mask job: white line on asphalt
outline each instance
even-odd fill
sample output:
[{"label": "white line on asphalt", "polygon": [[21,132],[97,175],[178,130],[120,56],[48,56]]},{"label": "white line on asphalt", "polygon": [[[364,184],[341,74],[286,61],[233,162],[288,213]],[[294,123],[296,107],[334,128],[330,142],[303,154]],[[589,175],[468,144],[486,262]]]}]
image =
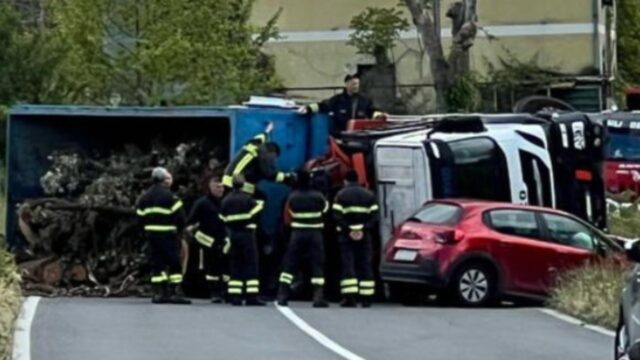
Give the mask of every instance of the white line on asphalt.
[{"label": "white line on asphalt", "polygon": [[31,360],[31,326],[39,303],[41,299],[40,297],[27,297],[21,306],[21,310],[18,318],[16,321],[16,329],[14,333],[14,340],[12,352],[12,360]]},{"label": "white line on asphalt", "polygon": [[343,358],[349,360],[365,360],[365,359],[355,354],[333,341],[317,330],[312,327],[297,315],[288,307],[280,306],[275,303],[277,310],[301,330],[323,346],[337,354]]},{"label": "white line on asphalt", "polygon": [[553,317],[568,323],[585,328],[594,332],[607,336],[611,337],[615,337],[615,332],[612,331],[599,326],[588,324],[578,319],[551,309],[539,309],[539,311]]}]

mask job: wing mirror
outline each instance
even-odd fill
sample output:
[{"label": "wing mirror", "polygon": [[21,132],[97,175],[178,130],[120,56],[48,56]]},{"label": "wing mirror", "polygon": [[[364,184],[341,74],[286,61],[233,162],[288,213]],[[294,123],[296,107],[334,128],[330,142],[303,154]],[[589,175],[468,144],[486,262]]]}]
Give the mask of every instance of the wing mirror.
[{"label": "wing mirror", "polygon": [[628,241],[624,244],[624,248],[628,258],[632,261],[636,263],[640,263],[640,240],[631,240],[633,241]]}]

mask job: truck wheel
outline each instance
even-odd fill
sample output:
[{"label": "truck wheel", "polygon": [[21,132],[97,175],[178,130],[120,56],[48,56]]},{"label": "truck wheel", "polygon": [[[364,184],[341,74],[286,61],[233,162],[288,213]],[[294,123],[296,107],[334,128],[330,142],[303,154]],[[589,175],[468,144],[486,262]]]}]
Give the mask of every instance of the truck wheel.
[{"label": "truck wheel", "polygon": [[483,264],[473,263],[463,265],[456,273],[450,286],[450,292],[458,304],[468,307],[479,307],[491,305],[496,301],[497,293],[497,277],[494,271],[489,267]]}]

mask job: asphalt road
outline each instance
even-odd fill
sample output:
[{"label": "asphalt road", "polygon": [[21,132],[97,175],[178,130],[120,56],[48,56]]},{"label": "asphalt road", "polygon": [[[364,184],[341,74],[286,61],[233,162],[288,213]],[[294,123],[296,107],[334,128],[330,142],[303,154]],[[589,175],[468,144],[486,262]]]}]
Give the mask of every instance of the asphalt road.
[{"label": "asphalt road", "polygon": [[[98,360],[103,359],[126,360],[271,359],[341,359],[338,355],[312,338],[271,305],[265,308],[242,308],[198,302],[191,306],[152,305],[142,299],[43,299],[38,306],[31,330],[31,359],[36,360]],[[294,313],[311,327],[352,353],[364,359],[394,359],[449,360],[453,359],[498,360],[528,359],[599,360],[612,358],[612,338],[560,321],[532,308],[466,309],[427,307],[411,308],[394,305],[379,305],[369,309],[342,309],[335,306],[329,309],[312,309],[308,303],[294,303],[291,307]]]}]

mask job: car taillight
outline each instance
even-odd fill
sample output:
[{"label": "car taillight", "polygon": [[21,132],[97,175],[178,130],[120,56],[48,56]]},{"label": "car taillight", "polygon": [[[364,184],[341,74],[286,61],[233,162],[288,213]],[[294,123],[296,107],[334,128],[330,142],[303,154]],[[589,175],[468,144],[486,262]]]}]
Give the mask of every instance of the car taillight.
[{"label": "car taillight", "polygon": [[442,233],[434,234],[433,239],[438,243],[444,244],[448,244],[458,242],[464,239],[465,235],[464,231],[458,230],[456,228],[456,230],[444,232]]}]

